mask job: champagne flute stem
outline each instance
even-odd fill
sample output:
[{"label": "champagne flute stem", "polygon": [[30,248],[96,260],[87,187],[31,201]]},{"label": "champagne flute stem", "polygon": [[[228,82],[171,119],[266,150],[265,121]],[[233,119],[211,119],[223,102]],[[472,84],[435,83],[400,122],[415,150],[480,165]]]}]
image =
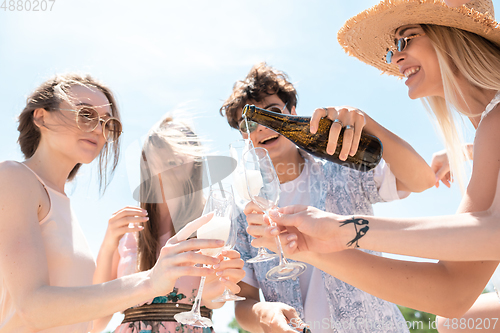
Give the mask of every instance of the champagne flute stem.
[{"label": "champagne flute stem", "polygon": [[[279,254],[279,265],[281,266],[289,264],[284,254],[279,236],[278,234],[275,238],[275,239]],[[276,224],[277,223],[273,222],[268,213],[268,211],[265,211],[265,213],[269,219],[271,227],[272,226],[276,226]]]},{"label": "champagne flute stem", "polygon": [[197,316],[201,316],[200,310],[201,302],[202,295],[206,278],[206,276],[202,276],[200,282],[200,283],[196,297],[193,305],[192,310]]}]

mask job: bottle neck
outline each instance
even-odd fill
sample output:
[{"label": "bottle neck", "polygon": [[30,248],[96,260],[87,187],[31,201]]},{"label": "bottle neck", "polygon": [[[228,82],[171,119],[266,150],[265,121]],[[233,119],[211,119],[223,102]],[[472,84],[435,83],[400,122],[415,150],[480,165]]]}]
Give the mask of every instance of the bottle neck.
[{"label": "bottle neck", "polygon": [[273,130],[280,130],[285,120],[290,119],[291,115],[274,112],[254,106],[255,105],[246,106],[243,115],[244,118],[246,116],[249,121],[254,121],[262,125],[267,127],[271,126]]},{"label": "bottle neck", "polygon": [[[305,161],[297,148],[293,145],[293,153],[283,153],[278,157],[272,155],[272,162],[278,176],[280,183],[284,183],[292,181],[298,177],[303,170]],[[289,121],[290,117],[301,118],[296,116],[287,115],[270,111],[265,109],[259,108],[253,105],[248,105],[244,113],[249,121],[254,121],[277,132],[283,137],[280,139],[287,139],[279,133],[283,126],[283,124],[287,124],[287,120]]]}]

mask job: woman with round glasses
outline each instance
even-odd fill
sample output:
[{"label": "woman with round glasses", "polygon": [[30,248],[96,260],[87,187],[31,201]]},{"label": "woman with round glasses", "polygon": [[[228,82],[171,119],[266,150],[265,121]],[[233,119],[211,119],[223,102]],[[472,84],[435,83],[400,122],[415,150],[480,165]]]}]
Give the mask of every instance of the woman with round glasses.
[{"label": "woman with round glasses", "polygon": [[[455,179],[461,179],[462,161],[466,158],[454,118],[460,114],[466,116],[476,129],[473,151],[474,163],[471,177],[458,212],[467,213],[487,211],[493,203],[500,169],[500,151],[497,146],[500,139],[500,30],[493,18],[493,4],[491,0],[476,0],[455,8],[436,0],[386,0],[348,20],[337,36],[347,53],[389,74],[405,79],[410,99],[422,98],[424,103],[434,115],[444,137]],[[451,217],[405,220],[385,219],[366,216],[344,217],[298,206],[282,210],[288,215],[273,218],[279,225],[298,228],[283,233],[282,240],[289,253],[294,253],[297,259],[308,262],[349,283],[372,294],[398,304],[442,315],[449,318],[459,317],[469,310],[483,290],[500,260],[498,221],[493,221],[491,212],[468,214],[455,219]],[[472,317],[453,322],[442,320],[442,325],[451,328],[463,328],[463,321],[470,330],[471,319],[484,332],[487,317],[493,327],[493,319],[500,316],[500,304],[496,296],[488,295],[480,298],[468,314]],[[441,259],[438,263],[405,262],[374,257],[359,251],[351,251],[351,258],[343,260],[330,252],[358,246],[378,251]],[[278,229],[268,230],[266,237],[255,242],[254,246],[272,246],[272,236]],[[361,269],[371,274],[360,274]]]},{"label": "woman with round glasses", "polygon": [[[19,116],[19,143],[26,160],[22,162],[6,161],[0,163],[0,332],[29,332],[33,331],[86,333],[92,330],[92,320],[107,316],[159,294],[165,294],[171,291],[178,277],[186,275],[197,276],[210,274],[212,269],[193,266],[198,263],[215,265],[220,260],[190,252],[200,248],[222,246],[217,241],[199,240],[182,241],[181,237],[173,239],[162,249],[155,265],[149,270],[100,285],[92,285],[95,263],[80,227],[71,209],[70,202],[64,191],[65,184],[74,178],[82,164],[88,164],[98,157],[99,165],[100,183],[103,189],[108,183],[107,173],[112,174],[117,165],[121,130],[120,116],[112,92],[104,85],[89,76],[66,74],[57,76],[43,83],[28,97],[26,106]],[[209,218],[203,217],[190,226],[199,226]],[[95,327],[93,331],[100,331],[103,327]]]}]

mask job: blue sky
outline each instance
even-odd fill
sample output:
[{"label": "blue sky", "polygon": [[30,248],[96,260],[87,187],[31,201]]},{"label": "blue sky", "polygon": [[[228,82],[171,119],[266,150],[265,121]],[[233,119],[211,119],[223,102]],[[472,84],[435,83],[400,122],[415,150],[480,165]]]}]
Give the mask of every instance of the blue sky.
[{"label": "blue sky", "polygon": [[[300,1],[296,0],[254,1],[140,1],[56,0],[51,11],[36,12],[0,10],[0,107],[3,117],[0,123],[0,160],[22,160],[17,141],[16,117],[24,106],[26,96],[44,80],[56,73],[71,71],[88,72],[108,84],[115,93],[121,110],[124,127],[122,159],[111,185],[103,196],[99,196],[94,165],[84,167],[74,184],[66,188],[93,253],[97,255],[110,215],[123,206],[134,204],[130,181],[139,178],[132,169],[126,167],[127,153],[133,155],[141,137],[167,112],[173,112],[190,121],[213,153],[228,155],[228,143],[239,138],[239,132],[230,129],[218,111],[222,103],[230,94],[234,81],[244,78],[253,64],[263,60],[288,74],[299,93],[297,113],[309,116],[316,107],[350,105],[362,109],[377,121],[409,142],[429,163],[434,152],[443,149],[443,145],[420,101],[409,100],[403,80],[383,75],[377,70],[345,54],[336,40],[336,33],[347,19],[379,1],[373,0],[339,1]],[[443,186],[413,195],[403,201],[376,205],[376,215],[403,217],[453,214],[460,203],[460,192],[455,184],[451,190]],[[227,315],[232,315],[228,305],[216,313],[215,321],[225,324]],[[474,133],[468,124],[466,137],[472,141]],[[498,9],[500,0],[493,0]]]}]

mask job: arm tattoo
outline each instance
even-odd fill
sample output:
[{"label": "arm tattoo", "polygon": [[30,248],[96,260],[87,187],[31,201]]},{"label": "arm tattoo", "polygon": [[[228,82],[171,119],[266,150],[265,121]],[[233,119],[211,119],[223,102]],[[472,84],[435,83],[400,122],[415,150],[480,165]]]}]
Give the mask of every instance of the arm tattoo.
[{"label": "arm tattoo", "polygon": [[[340,222],[340,227],[350,224],[354,225],[355,231],[356,231],[356,235],[352,240],[347,243],[347,247],[351,247],[355,242],[355,248],[359,248],[358,241],[364,236],[365,236],[369,229],[369,221],[361,218],[355,218],[354,216],[350,219],[346,220],[342,222]],[[359,225],[360,229],[357,229]]]}]

